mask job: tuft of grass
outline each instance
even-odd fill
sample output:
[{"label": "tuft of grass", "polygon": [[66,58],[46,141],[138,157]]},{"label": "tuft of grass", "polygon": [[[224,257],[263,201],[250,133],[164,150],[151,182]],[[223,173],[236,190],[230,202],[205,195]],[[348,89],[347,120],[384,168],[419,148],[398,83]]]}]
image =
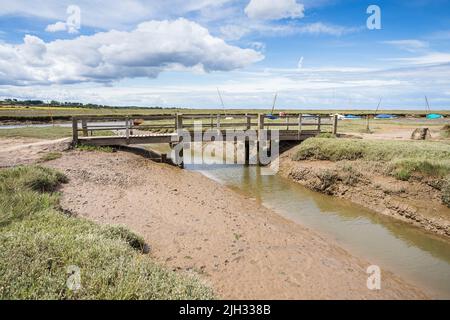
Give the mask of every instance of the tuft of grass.
[{"label": "tuft of grass", "polygon": [[399,169],[394,171],[394,175],[398,180],[407,181],[410,179],[411,175],[411,171],[405,168],[401,168]]},{"label": "tuft of grass", "polygon": [[21,219],[35,212],[40,212],[49,208],[57,207],[58,199],[57,194],[50,194],[47,192],[55,191],[61,183],[67,182],[66,176],[50,169],[38,166],[22,166],[0,171],[0,227],[8,224],[12,221]]},{"label": "tuft of grass", "polygon": [[45,162],[58,159],[62,157],[62,154],[59,152],[50,152],[48,153],[47,153],[40,158],[40,162]]},{"label": "tuft of grass", "polygon": [[0,171],[0,193],[6,193],[10,192],[12,193],[30,190],[32,191],[47,192],[54,192],[60,184],[68,181],[67,177],[61,173],[46,167],[38,166],[19,166],[6,170]]},{"label": "tuft of grass", "polygon": [[[152,261],[150,257],[139,252],[144,243],[142,238],[122,227],[101,226],[85,219],[67,216],[58,210],[58,194],[49,191],[57,188],[58,184],[65,181],[64,176],[56,171],[36,166],[0,170],[0,299],[195,299],[208,299],[213,297],[211,290],[194,277],[184,276],[173,272]],[[41,186],[42,181],[47,181],[45,189]],[[74,279],[79,286],[71,286]]]},{"label": "tuft of grass", "polygon": [[145,248],[145,243],[144,239],[140,236],[132,232],[127,228],[123,226],[108,226],[102,231],[102,235],[110,239],[115,239],[119,238],[126,242],[129,246],[133,248],[143,252]]},{"label": "tuft of grass", "polygon": [[111,147],[107,146],[103,146],[85,145],[78,145],[76,148],[81,151],[89,151],[87,152],[97,151],[110,153],[114,151],[115,150]]}]

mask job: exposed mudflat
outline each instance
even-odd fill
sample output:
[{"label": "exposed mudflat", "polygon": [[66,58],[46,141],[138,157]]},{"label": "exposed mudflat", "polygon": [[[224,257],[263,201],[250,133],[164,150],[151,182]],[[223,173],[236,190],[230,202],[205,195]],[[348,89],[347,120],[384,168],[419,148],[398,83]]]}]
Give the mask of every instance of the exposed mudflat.
[{"label": "exposed mudflat", "polygon": [[44,154],[48,152],[63,151],[68,149],[71,142],[71,138],[65,138],[54,140],[50,140],[31,138],[22,138],[19,137],[15,138],[0,138],[0,168],[13,166],[23,164],[32,164],[39,160]]},{"label": "exposed mudflat", "polygon": [[62,188],[62,207],[74,214],[102,223],[123,224],[142,235],[150,246],[150,254],[161,263],[181,272],[192,272],[197,274],[214,288],[219,298],[240,299],[421,299],[426,297],[420,290],[410,285],[391,273],[382,270],[382,289],[371,291],[366,285],[368,275],[365,270],[371,263],[353,256],[328,239],[307,228],[285,219],[251,199],[213,181],[198,173],[183,170],[163,164],[158,164],[134,155],[123,152],[111,153],[69,151],[63,157],[45,164],[65,172],[71,181]]}]

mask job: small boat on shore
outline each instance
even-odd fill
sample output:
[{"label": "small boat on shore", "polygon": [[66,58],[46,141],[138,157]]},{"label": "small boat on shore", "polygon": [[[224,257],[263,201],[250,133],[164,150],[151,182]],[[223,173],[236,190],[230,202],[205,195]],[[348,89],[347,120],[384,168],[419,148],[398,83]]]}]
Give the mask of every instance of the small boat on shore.
[{"label": "small boat on shore", "polygon": [[443,115],[434,113],[430,113],[432,114],[427,114],[426,117],[428,119],[432,119],[430,120],[436,119],[440,119],[444,118]]},{"label": "small boat on shore", "polygon": [[358,116],[350,114],[349,115],[345,115],[344,118],[345,119],[349,119],[351,120],[356,119],[360,119],[363,117],[359,116]]},{"label": "small boat on shore", "polygon": [[272,108],[270,113],[265,115],[266,118],[271,120],[275,120],[279,118],[280,117],[274,114],[274,110],[277,98],[278,93],[275,93],[274,99],[273,102]]},{"label": "small boat on shore", "polygon": [[332,117],[336,116],[338,120],[346,119],[345,118],[345,116],[341,114],[335,113],[336,114],[331,114]]},{"label": "small boat on shore", "polygon": [[[426,118],[432,120],[444,118],[443,115],[435,113],[430,113],[426,115]],[[427,111],[430,112],[431,112],[431,110],[427,96],[425,96],[425,99],[427,107]]]},{"label": "small boat on shore", "polygon": [[375,119],[394,119],[399,118],[395,115],[387,114],[380,114],[378,115],[377,116],[376,114]]}]

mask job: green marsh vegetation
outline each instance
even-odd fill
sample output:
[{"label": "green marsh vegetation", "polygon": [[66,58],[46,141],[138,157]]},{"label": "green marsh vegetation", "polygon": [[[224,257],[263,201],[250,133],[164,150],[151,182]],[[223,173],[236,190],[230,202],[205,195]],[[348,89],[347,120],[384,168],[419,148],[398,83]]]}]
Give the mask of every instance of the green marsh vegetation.
[{"label": "green marsh vegetation", "polygon": [[[209,299],[213,297],[212,291],[193,277],[175,273],[156,263],[142,252],[145,244],[142,238],[123,227],[98,225],[90,221],[63,213],[59,205],[59,195],[57,191],[61,184],[67,182],[67,178],[62,174],[54,170],[38,166],[24,166],[0,170],[0,299]],[[66,285],[71,265],[80,269],[80,290],[72,290]]]},{"label": "green marsh vegetation", "polygon": [[356,161],[370,171],[381,167],[384,174],[393,176],[400,180],[407,181],[412,179],[416,179],[420,180],[424,178],[430,179],[442,192],[442,201],[450,207],[450,144],[445,142],[431,141],[414,141],[380,140],[342,139],[316,138],[310,138],[303,142],[297,149],[291,158],[296,161],[305,160],[326,160],[336,162],[341,161],[345,161],[349,162]]},{"label": "green marsh vegetation", "polygon": [[[56,126],[36,127],[31,126],[27,127],[19,128],[4,129],[0,129],[0,138],[28,138],[51,139],[57,139],[69,137],[72,137],[72,128],[66,127]],[[115,134],[114,132],[107,130],[102,131],[94,131],[94,135],[110,136]]]}]

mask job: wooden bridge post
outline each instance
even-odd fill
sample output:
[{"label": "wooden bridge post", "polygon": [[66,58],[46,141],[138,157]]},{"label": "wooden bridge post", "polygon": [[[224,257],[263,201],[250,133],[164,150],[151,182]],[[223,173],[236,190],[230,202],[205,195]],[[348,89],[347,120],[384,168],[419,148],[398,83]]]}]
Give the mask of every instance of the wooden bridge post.
[{"label": "wooden bridge post", "polygon": [[216,126],[217,124],[217,130],[220,130],[220,114],[217,114],[217,121]]},{"label": "wooden bridge post", "polygon": [[125,123],[125,128],[126,142],[128,145],[130,132],[129,127],[129,118],[130,117],[126,116]]},{"label": "wooden bridge post", "polygon": [[78,119],[76,117],[72,117],[72,124],[73,136],[72,145],[75,146],[78,144]]},{"label": "wooden bridge post", "polygon": [[265,129],[264,128],[264,124],[265,126],[264,122],[265,116],[264,114],[258,114],[258,130],[262,129],[261,130]]},{"label": "wooden bridge post", "polygon": [[321,130],[321,116],[319,113],[317,123],[317,129],[320,134]]},{"label": "wooden bridge post", "polygon": [[178,114],[177,112],[176,117],[176,130],[183,129],[183,114]]},{"label": "wooden bridge post", "polygon": [[338,118],[338,117],[339,116],[335,115],[334,114],[333,119],[332,134],[335,135],[337,134]]},{"label": "wooden bridge post", "polygon": [[[176,132],[178,135],[178,144],[179,142],[180,136],[179,134],[183,128],[183,114],[178,114],[177,112],[176,117]],[[180,168],[184,168],[184,142],[180,142],[183,144],[181,150],[180,148],[179,154],[176,154],[176,162]],[[181,161],[179,161],[180,159],[181,157]]]},{"label": "wooden bridge post", "polygon": [[87,124],[87,120],[86,119],[82,119],[82,126],[83,136],[88,136]]},{"label": "wooden bridge post", "polygon": [[259,166],[260,162],[260,151],[261,145],[260,136],[260,132],[265,129],[264,128],[265,124],[264,125],[265,114],[258,114],[258,120],[257,145],[257,163]]},{"label": "wooden bridge post", "polygon": [[298,117],[298,140],[300,140],[302,132],[302,114],[300,113]]}]

